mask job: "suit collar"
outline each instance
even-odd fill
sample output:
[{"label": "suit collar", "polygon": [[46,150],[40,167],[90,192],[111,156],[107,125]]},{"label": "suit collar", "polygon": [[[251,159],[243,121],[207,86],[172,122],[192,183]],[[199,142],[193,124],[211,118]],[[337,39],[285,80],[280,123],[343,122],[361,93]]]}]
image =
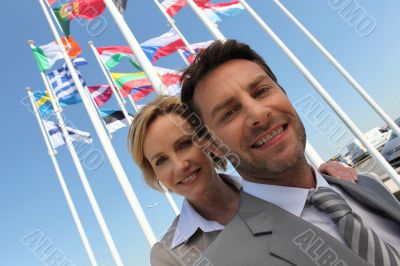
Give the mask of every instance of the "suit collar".
[{"label": "suit collar", "polygon": [[[349,181],[341,180],[337,178],[326,175],[322,175],[329,183],[338,185],[352,197],[359,202],[364,205],[395,220],[400,223],[400,215],[399,210],[387,202],[377,193],[371,189],[365,186],[360,185],[364,182],[364,179],[370,178],[360,175],[359,178],[358,184]],[[380,186],[377,183],[376,186]]]},{"label": "suit collar", "polygon": [[272,239],[267,242],[269,252],[295,265],[302,265],[306,266],[313,265],[323,252],[333,252],[341,255],[337,260],[337,264],[341,258],[348,265],[368,265],[348,248],[334,238],[317,227],[274,205],[252,196],[242,191],[240,194],[240,199],[238,215],[248,227],[254,236],[262,237],[267,234],[271,234]]}]

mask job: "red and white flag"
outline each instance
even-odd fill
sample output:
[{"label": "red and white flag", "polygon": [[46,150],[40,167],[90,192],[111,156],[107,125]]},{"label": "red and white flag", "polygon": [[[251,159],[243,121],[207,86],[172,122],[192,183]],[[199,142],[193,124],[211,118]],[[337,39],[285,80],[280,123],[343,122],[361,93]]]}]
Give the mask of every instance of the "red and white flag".
[{"label": "red and white flag", "polygon": [[112,94],[112,90],[110,86],[111,85],[96,85],[92,86],[88,86],[89,91],[94,100],[98,107],[102,106],[103,105],[111,98]]}]

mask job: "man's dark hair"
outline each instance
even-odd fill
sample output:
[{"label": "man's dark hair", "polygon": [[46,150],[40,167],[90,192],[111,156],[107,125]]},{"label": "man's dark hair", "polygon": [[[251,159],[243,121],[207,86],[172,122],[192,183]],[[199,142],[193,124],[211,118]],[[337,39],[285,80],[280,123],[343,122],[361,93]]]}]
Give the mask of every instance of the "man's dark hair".
[{"label": "man's dark hair", "polygon": [[273,81],[277,83],[277,79],[273,72],[260,55],[250,48],[248,44],[241,43],[235,40],[226,40],[224,41],[215,41],[205,50],[197,56],[193,64],[192,64],[183,72],[181,79],[182,86],[181,97],[181,101],[187,105],[191,110],[200,115],[199,110],[194,105],[193,98],[195,87],[200,80],[208,73],[229,60],[239,59],[243,59],[251,61],[259,65],[268,75]]}]

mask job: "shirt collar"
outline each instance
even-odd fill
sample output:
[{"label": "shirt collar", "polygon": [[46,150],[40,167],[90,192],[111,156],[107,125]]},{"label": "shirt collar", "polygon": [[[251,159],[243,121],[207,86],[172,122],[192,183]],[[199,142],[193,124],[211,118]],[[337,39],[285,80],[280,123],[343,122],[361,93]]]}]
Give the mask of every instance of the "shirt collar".
[{"label": "shirt collar", "polygon": [[[223,230],[224,226],[215,221],[211,221],[206,219],[197,212],[190,203],[187,199],[184,199],[181,209],[179,220],[177,224],[175,232],[174,237],[171,244],[171,249],[172,249],[185,242],[199,229],[205,232],[210,232],[214,231]],[[229,182],[239,190],[242,186],[243,179],[241,177],[222,174],[220,176],[225,182]]]},{"label": "shirt collar", "polygon": [[[243,180],[243,191],[251,195],[273,204],[299,217],[303,211],[310,189],[272,185],[256,183]],[[316,181],[316,189],[323,187],[330,187],[326,180],[321,176],[319,172],[314,169],[312,169],[315,175]]]},{"label": "shirt collar", "polygon": [[196,232],[199,227],[203,232],[210,232],[224,229],[224,225],[222,225],[215,221],[210,221],[201,216],[192,206],[187,199],[184,199],[182,206],[180,215],[179,220],[177,224],[175,232],[174,237],[171,244],[171,249],[172,249],[185,242]]}]

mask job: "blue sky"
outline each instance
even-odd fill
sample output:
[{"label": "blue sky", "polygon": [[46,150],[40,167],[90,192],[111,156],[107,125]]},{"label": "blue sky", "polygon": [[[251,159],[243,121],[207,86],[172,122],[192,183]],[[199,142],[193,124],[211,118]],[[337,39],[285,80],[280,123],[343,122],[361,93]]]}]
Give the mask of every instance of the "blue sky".
[{"label": "blue sky", "polygon": [[[33,251],[20,240],[26,236],[38,230],[51,245],[53,250],[58,249],[76,265],[90,265],[58,182],[36,121],[21,101],[26,96],[25,87],[30,86],[36,90],[43,90],[43,84],[26,40],[33,39],[39,46],[54,40],[37,1],[16,0],[4,2],[4,11],[1,19],[2,50],[3,62],[1,69],[4,101],[0,108],[3,114],[9,114],[3,121],[1,133],[1,147],[0,164],[2,169],[0,191],[0,208],[2,212],[0,245],[2,265],[46,265],[44,251]],[[380,2],[369,0],[352,3],[363,8],[366,16],[373,18],[376,23],[374,30],[365,36],[333,7],[328,0],[307,2],[293,1],[282,1],[331,52],[364,87],[367,91],[386,111],[393,118],[400,116],[400,92],[398,86],[400,82],[400,19],[398,15],[400,3],[395,0]],[[247,13],[243,12],[235,17],[224,19],[219,25],[220,30],[229,38],[235,38],[248,43],[263,56],[275,72],[293,102],[298,103],[307,99],[320,106],[321,113],[302,114],[310,141],[325,160],[342,149],[344,141],[335,140],[334,129],[343,130],[346,141],[352,137],[332,111],[289,60]],[[284,15],[271,1],[247,0],[319,80],[342,107],[364,132],[372,127],[384,125],[382,121],[295,26]],[[106,158],[95,171],[86,168],[86,173],[115,242],[126,265],[148,265],[149,248]],[[126,146],[127,128],[114,133],[113,143],[132,185],[157,236],[161,236],[170,224],[174,216],[171,209],[162,195],[146,187],[138,170],[129,156]],[[114,265],[67,150],[62,146],[58,151],[58,160],[97,259],[100,265]],[[88,85],[106,83],[87,44],[90,39],[98,46],[125,45],[125,41],[107,11],[102,15],[107,23],[104,32],[92,37],[88,33],[89,27],[72,20],[71,27],[72,35],[84,50],[82,54],[90,64],[80,69]],[[140,43],[169,30],[165,20],[152,1],[128,1],[125,19]],[[191,43],[213,39],[210,34],[191,10],[187,7],[175,17],[177,25]],[[96,134],[82,105],[65,107],[65,118],[80,129],[90,132],[94,138],[93,145],[87,148],[103,151]],[[185,66],[176,54],[160,60],[156,65],[169,68],[181,68]],[[333,128],[323,129],[322,117],[332,116]],[[133,71],[128,64],[123,64],[114,70],[122,72]],[[116,101],[111,101],[106,107],[116,108]],[[146,207],[156,202],[160,203],[154,208]],[[182,200],[174,196],[179,205]]]}]

